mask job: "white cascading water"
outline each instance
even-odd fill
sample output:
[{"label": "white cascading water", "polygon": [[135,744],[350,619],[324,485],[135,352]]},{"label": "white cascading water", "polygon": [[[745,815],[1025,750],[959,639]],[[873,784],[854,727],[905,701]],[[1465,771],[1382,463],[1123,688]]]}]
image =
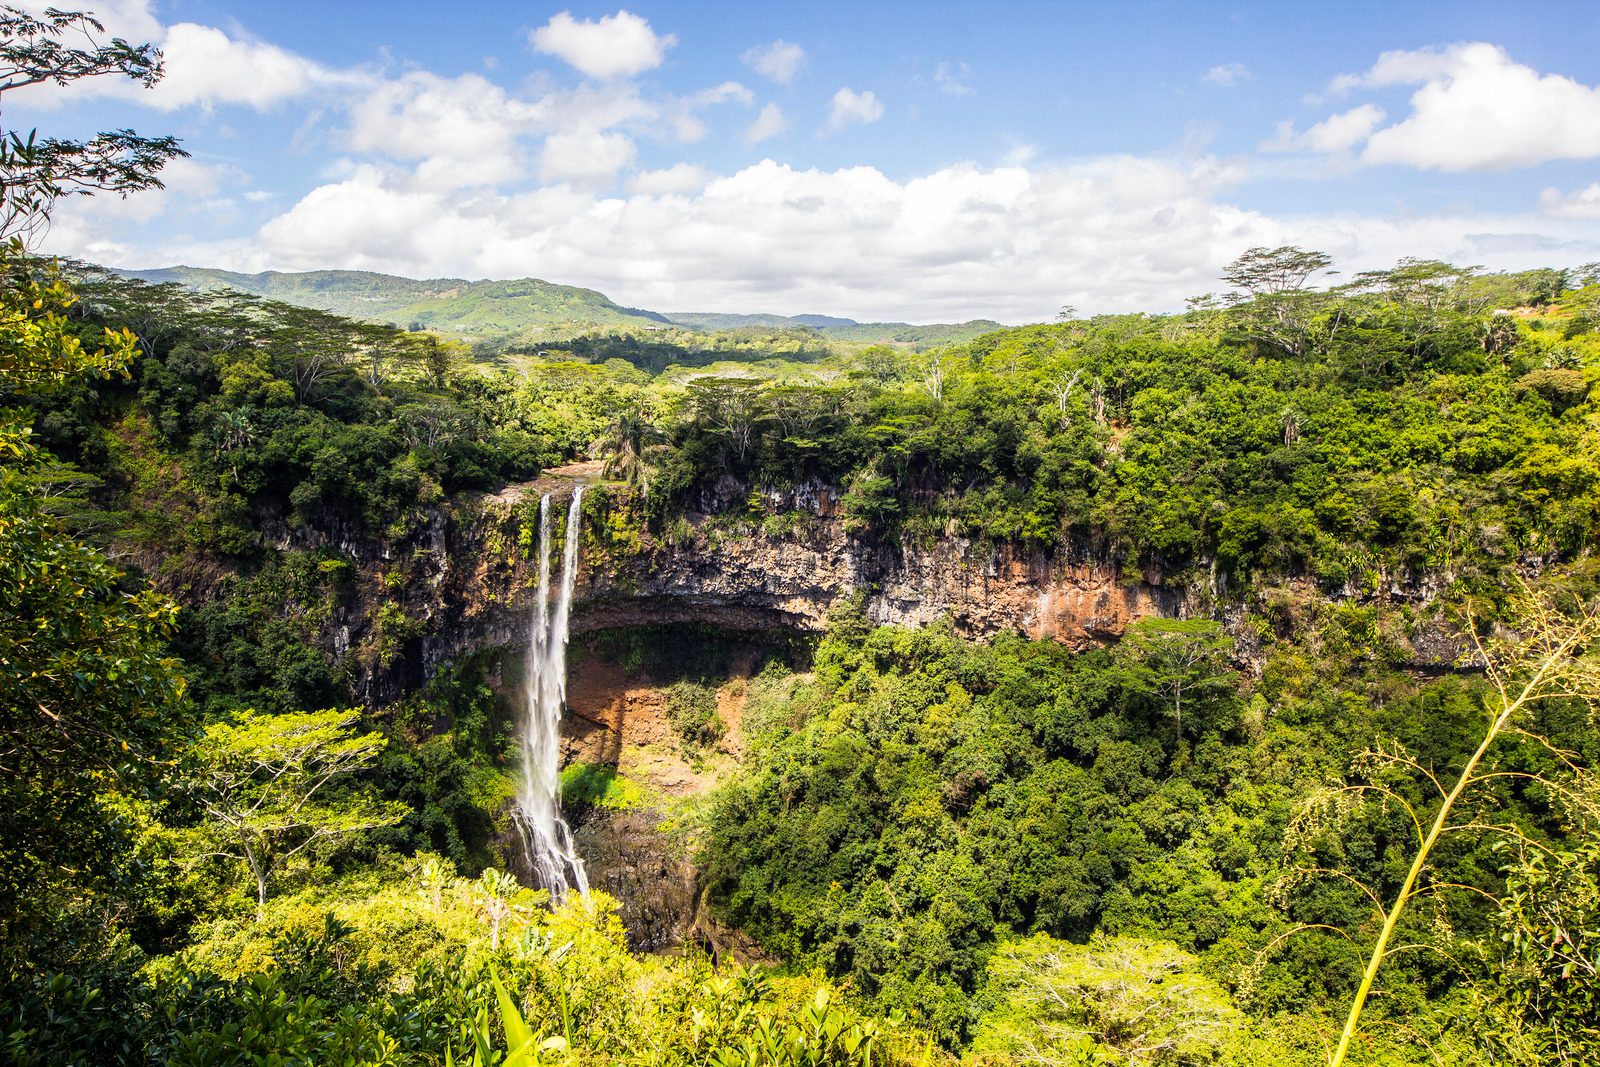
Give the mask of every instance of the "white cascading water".
[{"label": "white cascading water", "polygon": [[550,541],[550,497],[547,493],[540,502],[539,557],[537,603],[527,662],[527,694],[522,728],[523,780],[519,796],[519,822],[532,872],[539,885],[548,890],[553,904],[574,888],[587,900],[589,889],[586,874],[560,810],[560,723],[566,697],[566,652],[571,599],[576,577],[582,485],[575,486],[567,514],[560,577],[552,611]]}]

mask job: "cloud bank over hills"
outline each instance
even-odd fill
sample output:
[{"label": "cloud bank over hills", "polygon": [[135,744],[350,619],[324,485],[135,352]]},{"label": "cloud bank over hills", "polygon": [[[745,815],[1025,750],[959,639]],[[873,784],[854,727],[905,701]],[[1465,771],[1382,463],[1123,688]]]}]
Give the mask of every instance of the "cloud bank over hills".
[{"label": "cloud bank over hills", "polygon": [[[1364,66],[1305,80],[1300,105],[1265,94],[1250,113],[1294,107],[1302,116],[1260,123],[1251,149],[1224,148],[1202,130],[1174,145],[1119,148],[1110,132],[1077,149],[1019,141],[977,153],[956,137],[945,159],[911,168],[890,145],[937,108],[971,108],[1000,94],[980,56],[916,60],[902,83],[829,67],[801,26],[780,25],[727,51],[719,70],[689,61],[688,51],[713,31],[683,14],[668,28],[625,9],[588,19],[562,11],[509,37],[524,76],[493,55],[467,70],[457,61],[400,60],[378,45],[367,60],[339,62],[229,26],[165,20],[148,0],[99,5],[110,32],[163,45],[168,77],[149,93],[104,81],[67,94],[37,88],[14,96],[40,125],[102,118],[152,132],[175,124],[196,157],[171,168],[166,192],[74,203],[55,223],[50,250],[128,268],[188,261],[243,271],[354,268],[414,276],[542,277],[601,290],[630,305],[822,312],[864,319],[1046,319],[1065,302],[1089,312],[1179,308],[1185,297],[1215,288],[1218,269],[1246,246],[1294,243],[1325,250],[1350,271],[1417,254],[1506,269],[1600,259],[1600,218],[1593,182],[1569,180],[1559,162],[1600,158],[1600,88],[1528,65],[1484,40],[1380,52]],[[1332,193],[1376,171],[1399,188],[1409,179],[1468,183],[1422,210],[1397,193],[1389,210],[1351,210]],[[1213,102],[1271,90],[1259,62],[1207,56],[1182,91]],[[274,148],[246,135],[258,124],[288,138]]]}]

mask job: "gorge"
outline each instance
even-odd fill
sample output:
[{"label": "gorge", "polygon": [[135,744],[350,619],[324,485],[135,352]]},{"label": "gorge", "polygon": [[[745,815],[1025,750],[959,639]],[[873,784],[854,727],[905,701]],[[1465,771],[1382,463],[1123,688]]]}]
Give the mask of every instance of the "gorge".
[{"label": "gorge", "polygon": [[[442,378],[351,363],[298,390],[304,308],[281,312],[281,336],[235,341],[205,316],[236,298],[149,291],[119,280],[80,305],[87,325],[148,300],[153,341],[132,372],[41,402],[30,431],[96,476],[78,496],[36,498],[115,556],[128,575],[87,585],[170,635],[170,660],[120,657],[105,670],[184,671],[189,687],[171,712],[201,723],[173,789],[125,810],[151,824],[149,871],[173,856],[173,905],[128,902],[131,943],[152,962],[127,997],[147,1014],[143,1040],[171,1043],[156,998],[205,996],[206,984],[163,985],[167,967],[227,984],[220,1027],[257,983],[306,980],[419,1047],[440,1047],[428,1020],[483,1006],[497,968],[550,1023],[570,1011],[610,1043],[636,1040],[608,1005],[673,1023],[638,1049],[700,1039],[690,1021],[730,989],[761,1018],[798,1019],[763,983],[905,1017],[916,1048],[1004,1058],[1040,1036],[1034,990],[1104,972],[1123,989],[1180,974],[1186,1008],[1209,1019],[1194,1055],[1314,1062],[1300,1032],[1346,998],[1371,899],[1330,870],[1385,886],[1407,828],[1399,809],[1322,801],[1375,779],[1426,807],[1431,769],[1452,767],[1492,691],[1463,652],[1520,624],[1519,582],[1586,597],[1595,476],[1583,374],[1539,360],[1590,343],[1583,311],[1557,307],[1535,326],[1463,319],[1398,371],[1371,368],[1334,341],[1299,360],[1226,332],[1206,313],[1005,329],[935,355],[849,351],[745,374],[678,372],[515,353]],[[328,769],[308,823],[265,822],[269,873],[241,882],[236,830],[187,798],[215,796],[252,752]],[[1486,901],[1534,876],[1483,838],[1446,855],[1448,911],[1418,905],[1403,928],[1414,942],[1448,929],[1482,959],[1501,959],[1512,919]],[[1552,752],[1587,752],[1590,718],[1560,706],[1531,723],[1559,741],[1506,745],[1496,757],[1508,775],[1564,775]],[[1408,960],[1392,977],[1429,1006],[1430,1041],[1471,1041],[1443,964]],[[1498,784],[1479,796],[1562,855],[1566,808]],[[376,329],[326,320],[317,329],[357,351]],[[1390,304],[1355,294],[1334,311],[1381,320]],[[14,794],[14,811],[45,826],[55,814]],[[1464,631],[1462,611],[1488,605],[1490,625]],[[75,677],[51,667],[23,679],[30,687]],[[1481,981],[1523,981],[1523,958]],[[162,689],[104,685],[98,701]],[[32,483],[6,479],[0,491],[31,502]],[[319,729],[297,749],[288,729]]]},{"label": "gorge", "polygon": [[[0,7],[0,1067],[1589,1067],[1600,1060],[1600,262],[1535,267],[1524,256],[1595,257],[1597,187],[1572,189],[1600,124],[1581,18],[1503,20],[1519,49],[1561,42],[1537,68],[1473,32],[1495,5],[1425,4],[1397,19],[1163,7],[1156,19],[1087,4],[975,9],[785,6],[654,5],[651,15],[560,11],[536,29],[510,4],[218,12],[232,1],[130,0],[105,13]],[[176,119],[185,137],[87,131],[139,99]],[[15,91],[70,136],[13,129]],[[122,269],[201,255],[241,269]],[[1326,23],[1301,52],[1289,32],[1305,17]]]}]

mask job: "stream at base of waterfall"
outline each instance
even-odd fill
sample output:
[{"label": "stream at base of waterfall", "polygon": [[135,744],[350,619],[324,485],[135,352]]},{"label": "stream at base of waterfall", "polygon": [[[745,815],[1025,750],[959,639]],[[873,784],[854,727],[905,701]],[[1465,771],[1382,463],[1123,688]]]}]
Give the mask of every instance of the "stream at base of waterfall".
[{"label": "stream at base of waterfall", "polygon": [[553,904],[574,888],[586,899],[590,891],[583,861],[576,853],[569,828],[560,814],[560,722],[566,698],[566,653],[571,602],[576,576],[583,485],[576,485],[567,510],[559,584],[552,590],[551,531],[551,495],[542,496],[539,509],[538,576],[537,600],[527,660],[527,686],[521,725],[523,778],[518,797],[517,820],[536,885],[548,890]]}]

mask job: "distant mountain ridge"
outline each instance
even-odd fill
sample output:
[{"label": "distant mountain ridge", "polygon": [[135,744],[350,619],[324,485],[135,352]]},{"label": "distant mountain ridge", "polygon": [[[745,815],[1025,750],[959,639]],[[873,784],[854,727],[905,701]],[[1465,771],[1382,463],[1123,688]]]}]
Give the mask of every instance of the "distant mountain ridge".
[{"label": "distant mountain ridge", "polygon": [[677,312],[664,315],[669,322],[694,328],[714,330],[748,327],[787,327],[802,326],[818,329],[855,326],[860,325],[857,321],[847,318],[815,314],[788,316],[773,314],[742,314],[703,312]]},{"label": "distant mountain ridge", "polygon": [[809,327],[834,340],[864,343],[895,343],[922,346],[959,343],[1005,327],[994,320],[978,319],[952,324],[913,324],[902,322],[879,322],[863,323],[852,319],[816,314],[789,316],[766,314],[687,313],[678,312],[664,315],[669,322],[698,329],[719,330],[752,327],[782,328]]},{"label": "distant mountain ridge", "polygon": [[672,325],[702,332],[745,328],[812,329],[833,340],[858,343],[924,345],[958,343],[1004,327],[996,321],[980,319],[958,324],[861,323],[848,318],[817,314],[783,315],[698,312],[665,314],[619,305],[598,291],[531,278],[475,281],[458,278],[414,279],[361,270],[241,273],[211,268],[176,266],[167,268],[114,271],[119,275],[155,284],[176,283],[197,290],[228,288],[349,317],[456,334],[467,340],[506,340],[539,328],[572,326],[656,329]]},{"label": "distant mountain ridge", "polygon": [[217,269],[180,266],[148,270],[117,271],[122,275],[157,284],[175,282],[194,289],[229,288],[350,317],[456,333],[475,338],[509,336],[533,327],[570,323],[606,326],[665,324],[667,319],[651,311],[622,307],[597,291],[534,279],[472,281],[458,278],[412,279],[367,271],[329,270],[295,273],[270,271],[249,275]]}]

